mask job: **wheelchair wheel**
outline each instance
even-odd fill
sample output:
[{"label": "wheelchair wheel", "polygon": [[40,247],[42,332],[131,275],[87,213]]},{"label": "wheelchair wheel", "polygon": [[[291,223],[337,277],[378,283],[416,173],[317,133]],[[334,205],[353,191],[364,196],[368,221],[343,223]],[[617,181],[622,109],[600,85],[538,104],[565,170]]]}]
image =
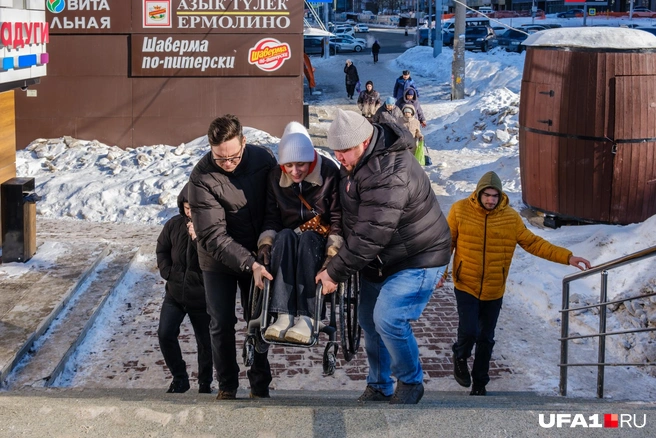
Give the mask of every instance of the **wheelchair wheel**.
[{"label": "wheelchair wheel", "polygon": [[359,285],[359,279],[358,274],[354,274],[340,289],[340,314],[340,325],[341,341],[344,358],[348,362],[354,358],[359,348],[361,334],[361,328],[358,323]]},{"label": "wheelchair wheel", "polygon": [[253,365],[254,361],[255,349],[256,341],[253,336],[247,336],[244,342],[242,353],[242,357],[244,366],[249,367]]}]

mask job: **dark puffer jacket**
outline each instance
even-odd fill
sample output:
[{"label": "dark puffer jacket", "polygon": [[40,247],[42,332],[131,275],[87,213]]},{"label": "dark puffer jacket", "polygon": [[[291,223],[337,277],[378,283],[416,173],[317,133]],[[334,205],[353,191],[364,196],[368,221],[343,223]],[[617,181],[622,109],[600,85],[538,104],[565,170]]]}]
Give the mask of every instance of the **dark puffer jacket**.
[{"label": "dark puffer jacket", "polygon": [[270,150],[262,146],[246,145],[241,160],[233,172],[226,172],[213,162],[210,151],[197,163],[190,176],[189,195],[192,217],[199,244],[199,261],[202,270],[229,273],[250,273],[255,259],[253,252],[257,250],[257,240],[263,223],[266,201],[266,188],[268,172],[278,164]]},{"label": "dark puffer jacket", "polygon": [[191,310],[202,310],[206,309],[205,293],[202,272],[199,265],[196,241],[192,241],[187,228],[188,219],[184,212],[183,202],[188,202],[187,195],[188,184],[186,184],[179,195],[177,203],[181,213],[168,220],[158,238],[156,247],[157,263],[160,274],[167,282],[165,288],[167,294],[186,309]]},{"label": "dark puffer jacket", "polygon": [[343,217],[344,244],[327,268],[329,276],[336,281],[345,281],[353,272],[360,271],[371,281],[382,281],[389,276],[404,269],[434,267],[448,265],[450,258],[451,234],[447,223],[430,185],[430,180],[421,166],[409,151],[414,141],[407,129],[397,125],[375,125],[371,143],[351,174],[342,168],[340,189]]},{"label": "dark puffer jacket", "polygon": [[330,235],[342,236],[341,213],[341,208],[339,200],[339,169],[332,161],[319,155],[317,165],[313,171],[300,183],[293,183],[289,177],[283,178],[282,170],[279,166],[273,169],[269,174],[267,192],[267,204],[265,220],[263,230],[272,230],[278,232],[285,228],[295,229],[302,224],[309,220],[314,216],[303,204],[298,196],[299,192],[304,198],[321,216],[324,223],[331,225]]}]

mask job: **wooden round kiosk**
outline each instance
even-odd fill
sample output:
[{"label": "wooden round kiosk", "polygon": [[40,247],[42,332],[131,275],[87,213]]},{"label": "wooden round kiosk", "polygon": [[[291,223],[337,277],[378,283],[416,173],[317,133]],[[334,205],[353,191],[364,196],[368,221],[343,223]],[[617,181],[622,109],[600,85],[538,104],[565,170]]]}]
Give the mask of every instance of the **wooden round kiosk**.
[{"label": "wooden round kiosk", "polygon": [[524,43],[527,47],[521,90],[519,148],[523,201],[529,206],[550,216],[552,225],[560,219],[619,224],[640,223],[656,213],[656,36],[634,29],[597,27],[593,28],[564,28],[548,30],[531,35]]}]

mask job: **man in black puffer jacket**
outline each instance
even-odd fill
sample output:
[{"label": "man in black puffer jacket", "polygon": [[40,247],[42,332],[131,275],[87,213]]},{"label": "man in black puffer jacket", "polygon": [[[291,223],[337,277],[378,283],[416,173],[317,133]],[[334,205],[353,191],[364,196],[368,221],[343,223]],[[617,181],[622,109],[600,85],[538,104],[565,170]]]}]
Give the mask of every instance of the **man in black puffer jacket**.
[{"label": "man in black puffer jacket", "polygon": [[[246,306],[251,279],[254,271],[265,269],[256,260],[254,253],[257,249],[257,242],[263,223],[266,204],[267,173],[277,164],[272,152],[265,147],[246,144],[240,121],[234,115],[225,115],[214,120],[208,130],[210,150],[196,165],[190,177],[189,196],[193,222],[199,244],[199,260],[205,284],[208,313],[212,319],[210,327],[214,363],[220,390],[217,399],[222,400],[235,399],[239,385],[239,368],[236,357],[235,325],[237,321],[235,314],[237,285],[241,292],[242,308]],[[256,352],[253,365],[247,373],[250,383],[250,394],[252,398],[269,397],[269,384],[272,379],[267,354]],[[264,276],[272,280],[271,275],[265,272]]]},{"label": "man in black puffer jacket", "polygon": [[[419,318],[450,258],[451,237],[449,227],[432,190],[429,178],[409,151],[414,141],[408,130],[396,124],[372,125],[358,113],[340,110],[328,130],[328,144],[341,164],[340,200],[342,207],[344,242],[339,251],[315,280],[322,281],[324,294],[333,292],[338,284],[356,272],[361,271],[359,319],[365,334],[365,346],[369,367],[366,389],[358,400],[362,402],[387,401],[393,404],[417,404],[423,395],[423,377],[418,347],[409,322]],[[395,390],[392,374],[398,379]]]},{"label": "man in black puffer jacket", "polygon": [[165,286],[166,294],[161,308],[158,335],[160,347],[166,363],[173,376],[173,380],[167,392],[172,393],[184,393],[190,388],[188,375],[178,339],[181,324],[187,314],[194,329],[198,354],[198,371],[199,393],[211,393],[211,386],[213,369],[212,364],[212,354],[209,327],[210,317],[206,310],[205,292],[202,275],[198,260],[196,237],[190,217],[190,210],[187,196],[189,184],[186,184],[180,193],[177,202],[180,213],[167,221],[157,240],[156,252],[158,268],[162,277],[167,281]]}]

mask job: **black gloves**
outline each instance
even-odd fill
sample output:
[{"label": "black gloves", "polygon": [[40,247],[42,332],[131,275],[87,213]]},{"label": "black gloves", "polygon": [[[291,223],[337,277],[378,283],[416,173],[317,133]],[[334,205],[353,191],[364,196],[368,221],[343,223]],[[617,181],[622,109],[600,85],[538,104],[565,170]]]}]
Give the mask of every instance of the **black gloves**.
[{"label": "black gloves", "polygon": [[262,245],[258,248],[257,259],[258,263],[259,263],[265,266],[268,266],[270,262],[271,252],[271,245],[266,244]]}]

